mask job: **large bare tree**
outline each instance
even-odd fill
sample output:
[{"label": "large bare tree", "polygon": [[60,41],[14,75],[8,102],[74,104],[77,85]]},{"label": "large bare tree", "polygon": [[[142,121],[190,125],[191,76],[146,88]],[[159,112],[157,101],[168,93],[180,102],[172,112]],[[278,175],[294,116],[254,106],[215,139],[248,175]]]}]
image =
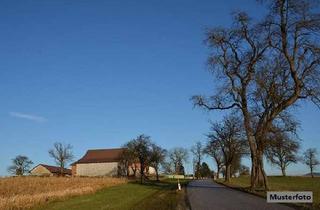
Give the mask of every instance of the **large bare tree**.
[{"label": "large bare tree", "polygon": [[319,90],[320,40],[319,36],[320,26],[319,14],[314,9],[313,1],[301,0],[270,0],[268,6],[268,16],[261,21],[255,22],[244,12],[235,15],[233,27],[229,28],[215,28],[208,31],[207,36],[207,42],[212,51],[209,62],[219,85],[216,92],[210,97],[199,95],[193,97],[194,104],[209,110],[224,110],[233,109],[242,113],[244,126],[251,153],[251,187],[253,191],[258,185],[268,189],[268,184],[263,162],[263,156],[266,145],[267,136],[274,123],[281,123],[283,112],[287,111],[300,100],[307,99],[319,105]]},{"label": "large bare tree", "polygon": [[33,163],[27,156],[21,155],[19,155],[12,159],[12,165],[8,167],[8,172],[10,172],[12,174],[19,176],[21,176],[27,173],[29,173],[30,168]]},{"label": "large bare tree", "polygon": [[53,148],[48,151],[51,158],[52,157],[56,163],[60,168],[60,174],[61,176],[65,175],[65,166],[66,166],[68,162],[72,161],[74,157],[72,151],[72,146],[69,144],[63,144],[59,142],[55,142],[57,143],[54,143]]}]

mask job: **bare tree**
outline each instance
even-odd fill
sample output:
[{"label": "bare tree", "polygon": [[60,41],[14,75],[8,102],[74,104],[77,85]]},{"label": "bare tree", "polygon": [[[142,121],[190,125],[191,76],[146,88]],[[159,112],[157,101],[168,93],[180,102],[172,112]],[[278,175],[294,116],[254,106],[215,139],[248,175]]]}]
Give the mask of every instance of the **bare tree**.
[{"label": "bare tree", "polygon": [[192,154],[193,152],[195,163],[195,177],[198,179],[201,175],[201,162],[202,158],[203,150],[204,149],[200,141],[198,141],[191,149]]},{"label": "bare tree", "polygon": [[213,71],[221,84],[216,93],[208,98],[200,95],[193,97],[194,104],[209,110],[222,110],[233,109],[241,112],[243,116],[243,122],[248,142],[250,147],[252,167],[251,174],[251,187],[253,191],[258,185],[268,189],[268,183],[263,164],[263,157],[268,133],[275,120],[281,121],[281,114],[302,99],[307,99],[319,105],[319,70],[320,60],[319,33],[320,25],[319,16],[310,1],[304,0],[299,1],[291,0],[271,0],[267,17],[261,22],[255,23],[243,12],[236,15],[234,24],[232,28],[216,28],[208,31],[207,35],[209,47],[214,50],[208,62],[213,66]]},{"label": "bare tree", "polygon": [[241,155],[245,153],[246,147],[246,142],[242,135],[241,125],[238,118],[234,116],[225,117],[222,123],[216,123],[212,125],[212,132],[208,136],[212,144],[219,144],[221,150],[223,155],[224,164],[226,173],[225,177],[225,181],[228,182],[230,181],[232,164],[235,163],[236,158],[240,159]]},{"label": "bare tree", "polygon": [[166,156],[167,151],[159,146],[155,144],[152,144],[151,147],[150,164],[155,170],[156,174],[156,180],[159,181],[159,173],[160,165],[164,163]]},{"label": "bare tree", "polygon": [[135,145],[133,140],[132,140],[123,145],[124,152],[121,154],[120,161],[121,174],[125,174],[128,178],[130,175],[130,169],[132,170],[134,178],[136,175],[139,165],[138,167],[139,160],[136,155],[135,149]]},{"label": "bare tree", "polygon": [[304,153],[304,163],[308,166],[309,166],[312,178],[314,178],[314,176],[313,171],[316,166],[320,164],[319,160],[317,158],[317,152],[316,148],[311,148],[307,149]]},{"label": "bare tree", "polygon": [[[134,163],[133,159],[134,160],[132,151],[130,150],[125,146],[123,146],[124,151],[122,153],[120,157],[119,165],[119,169],[120,169],[118,172],[120,176],[125,176],[129,177],[130,175],[130,166],[131,168]],[[136,172],[134,169],[134,176],[136,175],[135,172]]]},{"label": "bare tree", "polygon": [[66,166],[68,162],[72,161],[74,157],[72,151],[72,146],[69,144],[63,144],[59,142],[55,142],[52,150],[51,148],[48,152],[51,158],[52,157],[56,163],[60,168],[60,175],[63,176],[64,176],[65,172],[65,166]]},{"label": "bare tree", "polygon": [[216,164],[217,172],[216,178],[219,179],[219,176],[221,172],[222,166],[223,168],[223,163],[224,163],[222,151],[219,143],[215,141],[208,141],[208,142],[204,150],[204,152],[208,155],[213,158]]},{"label": "bare tree", "polygon": [[21,176],[27,173],[29,173],[30,168],[33,163],[27,156],[19,155],[12,159],[12,165],[8,167],[8,172],[10,172],[12,174],[19,176]]},{"label": "bare tree", "polygon": [[149,161],[150,156],[151,152],[151,146],[152,144],[150,136],[147,136],[143,134],[141,135],[140,135],[135,139],[131,140],[131,142],[128,142],[132,145],[133,153],[134,151],[134,155],[139,161],[140,169],[140,183],[143,183],[143,181],[145,178],[145,170]]},{"label": "bare tree", "polygon": [[286,176],[286,169],[290,164],[295,163],[299,160],[297,155],[299,148],[299,142],[290,137],[288,134],[283,133],[279,133],[277,134],[272,136],[272,137],[269,141],[269,143],[266,150],[266,158],[273,164],[277,165],[281,170],[283,176]]},{"label": "bare tree", "polygon": [[171,161],[173,164],[175,173],[178,174],[184,174],[184,168],[183,163],[187,161],[188,157],[188,150],[184,148],[178,147],[177,147],[170,150],[169,155],[169,157]]}]

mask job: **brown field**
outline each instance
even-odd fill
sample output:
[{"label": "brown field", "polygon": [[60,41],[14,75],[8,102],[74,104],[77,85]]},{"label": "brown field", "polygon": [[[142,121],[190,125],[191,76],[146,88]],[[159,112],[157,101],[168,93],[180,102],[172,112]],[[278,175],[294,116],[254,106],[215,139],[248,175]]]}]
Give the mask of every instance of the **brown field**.
[{"label": "brown field", "polygon": [[8,178],[0,178],[0,209],[10,210],[23,209],[27,209],[32,207],[35,205],[42,204],[49,201],[54,200],[61,200],[71,196],[86,194],[92,193],[102,188],[121,184],[126,183],[126,179],[110,178],[89,178],[79,177],[75,178],[53,177],[12,177]]}]

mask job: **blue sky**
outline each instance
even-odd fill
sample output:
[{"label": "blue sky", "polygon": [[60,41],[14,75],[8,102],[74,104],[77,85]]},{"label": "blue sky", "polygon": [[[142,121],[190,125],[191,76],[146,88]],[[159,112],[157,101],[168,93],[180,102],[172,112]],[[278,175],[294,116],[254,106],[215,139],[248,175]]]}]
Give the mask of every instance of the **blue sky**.
[{"label": "blue sky", "polygon": [[[209,113],[194,108],[188,98],[195,94],[212,92],[214,85],[213,79],[207,71],[206,62],[208,50],[203,43],[205,29],[214,26],[228,26],[231,22],[230,13],[239,9],[248,11],[254,16],[262,15],[263,9],[253,0],[231,0],[227,2],[218,0],[190,1],[149,0],[141,1],[80,1],[30,1],[0,0],[0,94],[1,98],[0,121],[0,175],[7,175],[6,169],[10,163],[10,159],[19,154],[28,155],[36,164],[41,163],[54,164],[48,155],[48,151],[54,142],[59,141],[72,144],[76,158],[80,158],[87,149],[118,147],[127,141],[142,133],[150,135],[155,142],[168,149],[176,146],[189,147],[198,140],[205,142],[204,134],[208,132],[209,127],[208,120],[221,120],[222,112]],[[311,146],[320,149],[318,127],[320,112],[313,104],[304,103],[295,113],[301,124],[300,136],[303,141],[303,149]],[[307,168],[300,164],[289,169],[289,173],[300,174],[307,172]],[[267,166],[268,173],[279,173],[275,168]],[[212,165],[213,161],[207,160]]]}]

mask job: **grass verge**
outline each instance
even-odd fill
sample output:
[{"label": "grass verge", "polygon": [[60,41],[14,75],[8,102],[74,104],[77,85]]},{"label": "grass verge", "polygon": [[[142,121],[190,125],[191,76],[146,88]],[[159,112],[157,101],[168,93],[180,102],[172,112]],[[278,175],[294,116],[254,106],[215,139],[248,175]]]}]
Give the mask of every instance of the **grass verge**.
[{"label": "grass verge", "polygon": [[[33,210],[40,210],[44,209],[49,210],[88,210],[86,209],[95,210],[100,209],[109,210],[150,210],[150,209],[157,210],[169,210],[178,209],[180,210],[189,209],[185,201],[186,195],[184,190],[176,191],[177,185],[176,180],[164,180],[160,182],[151,181],[141,185],[135,182],[131,182],[126,184],[107,188],[100,190],[93,194],[74,197],[63,201],[57,201],[49,202],[45,205],[38,206]],[[182,180],[181,183],[183,187],[187,184],[188,180]]]},{"label": "grass verge", "polygon": [[[268,179],[269,183],[270,191],[313,191],[313,205],[303,204],[296,204],[297,207],[301,207],[303,209],[320,209],[320,177],[310,178],[312,177],[305,177],[289,176],[285,177],[279,176],[269,176]],[[221,183],[230,187],[256,194],[260,196],[266,197],[266,192],[250,192],[250,176],[242,176],[238,178],[232,178],[230,183],[225,183],[223,179],[215,180],[219,183]]]}]

